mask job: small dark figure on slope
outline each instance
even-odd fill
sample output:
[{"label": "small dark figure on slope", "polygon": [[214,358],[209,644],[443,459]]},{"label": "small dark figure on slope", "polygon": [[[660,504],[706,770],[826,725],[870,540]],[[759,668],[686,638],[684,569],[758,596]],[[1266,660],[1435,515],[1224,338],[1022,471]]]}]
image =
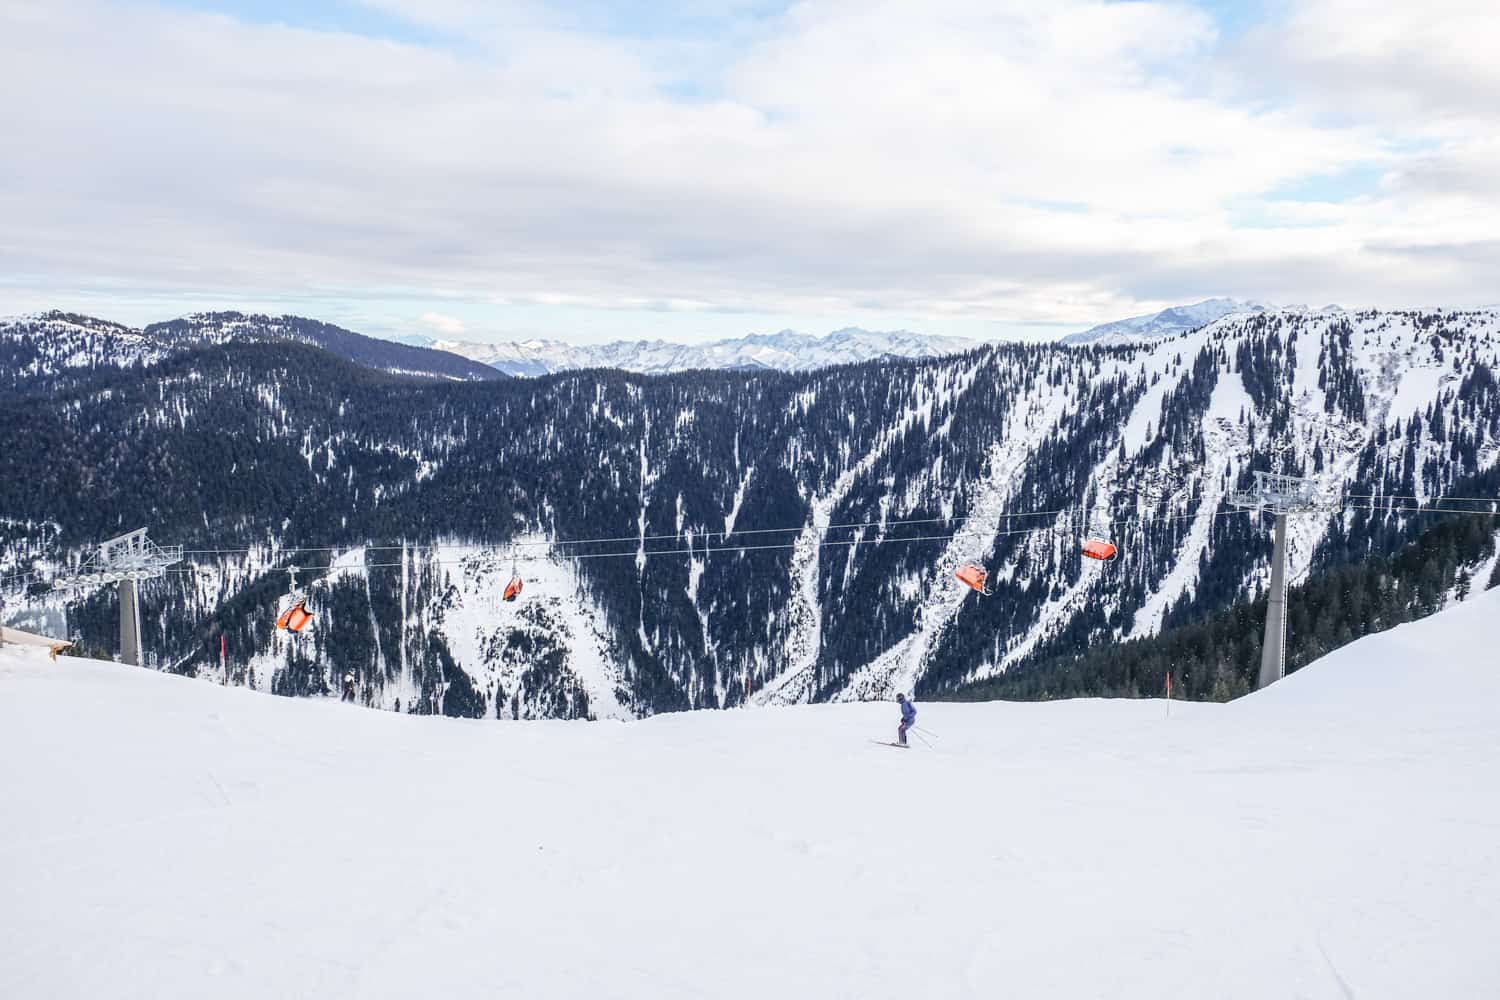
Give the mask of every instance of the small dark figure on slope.
[{"label": "small dark figure on slope", "polygon": [[898,728],[898,737],[899,745],[907,746],[907,732],[915,726],[916,710],[914,703],[902,693],[896,696],[901,709],[901,722]]}]

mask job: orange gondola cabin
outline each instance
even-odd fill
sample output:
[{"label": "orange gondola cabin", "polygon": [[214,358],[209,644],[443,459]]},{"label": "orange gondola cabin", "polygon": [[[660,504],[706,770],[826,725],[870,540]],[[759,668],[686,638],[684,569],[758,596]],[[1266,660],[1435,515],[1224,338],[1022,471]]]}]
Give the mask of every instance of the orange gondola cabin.
[{"label": "orange gondola cabin", "polygon": [[987,574],[985,570],[972,564],[965,564],[956,570],[955,577],[961,582],[978,592],[985,595],[990,593],[986,588]]},{"label": "orange gondola cabin", "polygon": [[1113,561],[1117,556],[1117,547],[1111,542],[1099,539],[1090,539],[1084,541],[1081,546],[1081,553],[1086,557],[1104,562]]},{"label": "orange gondola cabin", "polygon": [[314,615],[305,608],[305,600],[299,599],[284,611],[277,619],[275,624],[277,629],[299,633],[314,621]]},{"label": "orange gondola cabin", "polygon": [[514,575],[508,583],[505,588],[502,595],[502,600],[508,602],[514,602],[520,596],[523,586],[523,581],[518,575]]}]

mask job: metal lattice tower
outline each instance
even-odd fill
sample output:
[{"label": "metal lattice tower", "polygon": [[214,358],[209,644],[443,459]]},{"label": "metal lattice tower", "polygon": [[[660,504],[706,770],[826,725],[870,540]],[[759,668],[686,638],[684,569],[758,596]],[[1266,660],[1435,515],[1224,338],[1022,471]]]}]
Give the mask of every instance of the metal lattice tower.
[{"label": "metal lattice tower", "polygon": [[1236,506],[1275,514],[1273,554],[1269,595],[1260,669],[1256,686],[1258,690],[1282,678],[1285,671],[1286,586],[1286,523],[1288,514],[1341,510],[1342,502],[1331,503],[1318,497],[1316,483],[1310,479],[1256,471],[1254,487],[1230,495],[1229,502]]},{"label": "metal lattice tower", "polygon": [[131,665],[141,665],[140,624],[137,585],[139,581],[162,576],[170,566],[182,559],[182,546],[158,546],[147,537],[147,529],[143,528],[102,542],[73,576],[52,582],[56,587],[74,587],[119,583],[121,661]]}]

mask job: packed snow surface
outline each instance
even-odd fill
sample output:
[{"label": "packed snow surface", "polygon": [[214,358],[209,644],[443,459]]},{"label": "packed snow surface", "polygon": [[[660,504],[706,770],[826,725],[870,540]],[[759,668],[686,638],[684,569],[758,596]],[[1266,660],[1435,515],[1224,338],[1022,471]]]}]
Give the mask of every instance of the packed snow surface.
[{"label": "packed snow surface", "polygon": [[0,997],[600,997],[633,998],[1476,997],[1500,994],[1500,684],[1487,636],[1500,607],[1498,590],[1422,622],[1356,642],[1260,694],[1221,707],[1145,700],[919,706],[929,745],[893,750],[869,741],[892,736],[898,712],[888,703],[681,714],[628,723],[454,721],[288,698],[11,646],[0,654]]}]

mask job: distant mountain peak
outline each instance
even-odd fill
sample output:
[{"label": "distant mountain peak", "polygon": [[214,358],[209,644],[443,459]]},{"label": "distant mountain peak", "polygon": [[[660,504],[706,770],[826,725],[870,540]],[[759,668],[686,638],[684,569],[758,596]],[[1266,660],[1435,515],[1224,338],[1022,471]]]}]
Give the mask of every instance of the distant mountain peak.
[{"label": "distant mountain peak", "polygon": [[16,316],[0,318],[0,325],[12,326],[27,325],[62,325],[92,331],[118,334],[136,335],[140,332],[117,322],[56,309],[39,312],[27,313]]},{"label": "distant mountain peak", "polygon": [[923,335],[909,331],[873,331],[847,326],[817,337],[788,329],[692,344],[655,339],[620,340],[603,344],[575,344],[543,338],[494,343],[483,343],[405,338],[406,343],[421,344],[458,354],[514,376],[534,376],[586,368],[611,368],[646,374],[661,374],[700,369],[805,371],[884,358],[920,358],[967,352],[980,344],[964,338]]},{"label": "distant mountain peak", "polygon": [[1262,313],[1272,310],[1268,306],[1255,302],[1220,297],[1207,299],[1196,303],[1169,307],[1156,313],[1142,315],[1099,325],[1088,330],[1061,338],[1062,343],[1075,346],[1082,345],[1105,346],[1149,341],[1193,330],[1229,315],[1244,313]]},{"label": "distant mountain peak", "polygon": [[138,329],[103,319],[55,310],[0,320],[0,337],[43,337],[50,343],[45,368],[125,367],[136,364],[151,364],[177,351],[233,342],[291,342],[314,346],[360,366],[399,375],[459,381],[487,380],[501,377],[495,370],[453,353],[365,336],[321,321],[288,315],[273,316],[235,311],[196,312]]}]

